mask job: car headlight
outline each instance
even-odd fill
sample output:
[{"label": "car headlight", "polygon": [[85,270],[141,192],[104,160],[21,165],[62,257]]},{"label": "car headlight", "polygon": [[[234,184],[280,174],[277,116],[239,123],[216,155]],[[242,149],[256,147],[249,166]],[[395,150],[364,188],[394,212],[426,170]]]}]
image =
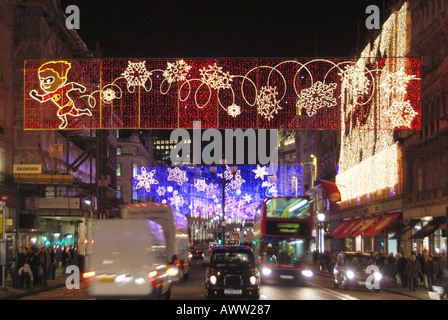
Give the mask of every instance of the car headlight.
[{"label": "car headlight", "polygon": [[272,272],[272,270],[268,268],[263,268],[262,273],[266,276],[270,275]]},{"label": "car headlight", "polygon": [[349,271],[346,272],[347,277],[350,279],[351,279],[355,278],[355,274],[354,272],[349,270]]},{"label": "car headlight", "polygon": [[252,285],[256,285],[257,281],[255,276],[251,276],[249,279],[249,280]]},{"label": "car headlight", "polygon": [[212,285],[216,285],[217,281],[217,277],[213,275],[210,277],[210,282]]},{"label": "car headlight", "polygon": [[310,270],[302,270],[301,272],[303,276],[304,276],[308,278],[312,277],[313,276],[313,272]]},{"label": "car headlight", "polygon": [[374,275],[375,280],[380,281],[382,278],[382,274],[378,272],[375,272]]}]

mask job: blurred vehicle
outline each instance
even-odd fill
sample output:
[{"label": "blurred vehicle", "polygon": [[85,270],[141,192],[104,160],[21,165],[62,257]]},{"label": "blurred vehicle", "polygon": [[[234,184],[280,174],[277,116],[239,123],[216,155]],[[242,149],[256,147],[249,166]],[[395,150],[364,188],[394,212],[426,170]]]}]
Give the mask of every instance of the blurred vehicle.
[{"label": "blurred vehicle", "polygon": [[93,297],[120,298],[152,298],[156,299],[165,298],[170,299],[173,277],[177,275],[177,268],[168,264],[166,240],[161,225],[151,220],[114,220],[96,220],[92,222],[92,241],[88,250],[86,270],[82,276],[89,281],[88,290],[89,295]]},{"label": "blurred vehicle", "polygon": [[280,196],[265,199],[256,211],[253,236],[254,248],[262,280],[267,282],[290,281],[292,280],[300,284],[304,284],[306,279],[311,279],[314,275],[313,257],[311,249],[314,238],[312,234],[313,226],[312,209],[313,203],[310,197],[304,196],[290,197]]},{"label": "blurred vehicle", "polygon": [[218,246],[217,242],[216,241],[214,242],[209,242],[209,252],[210,252],[212,248]]},{"label": "blurred vehicle", "polygon": [[202,248],[191,248],[190,251],[189,255],[190,261],[195,260],[203,260],[204,258],[204,254]]},{"label": "blurred vehicle", "polygon": [[139,203],[126,206],[122,212],[123,219],[149,219],[158,223],[162,226],[166,240],[167,246],[167,254],[170,262],[177,266],[179,272],[175,281],[181,281],[187,279],[190,271],[189,260],[189,250],[190,246],[188,232],[188,224],[187,220],[183,214],[175,210],[167,204],[163,203]]},{"label": "blurred vehicle", "polygon": [[259,299],[260,293],[260,278],[259,273],[256,267],[256,261],[252,250],[246,246],[220,246],[211,249],[210,263],[205,263],[202,265],[207,266],[205,287],[207,298],[220,297],[226,296],[233,297],[240,297],[244,296],[255,299]]},{"label": "blurred vehicle", "polygon": [[359,287],[368,288],[368,284],[376,283],[375,291],[379,293],[380,287],[380,283],[383,277],[379,270],[379,268],[375,266],[371,255],[367,253],[344,251],[338,254],[333,273],[334,288],[342,287],[345,291],[350,287]]}]

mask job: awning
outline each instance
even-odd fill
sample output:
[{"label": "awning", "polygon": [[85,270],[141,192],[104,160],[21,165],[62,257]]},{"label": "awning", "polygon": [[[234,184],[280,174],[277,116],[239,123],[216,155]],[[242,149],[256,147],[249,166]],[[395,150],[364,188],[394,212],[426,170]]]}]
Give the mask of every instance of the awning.
[{"label": "awning", "polygon": [[424,227],[409,238],[409,239],[413,238],[414,239],[422,239],[430,235],[434,232],[444,223],[445,223],[445,216],[438,216],[440,217],[435,217],[429,222]]},{"label": "awning", "polygon": [[374,236],[376,235],[384,229],[394,221],[401,215],[401,212],[396,212],[398,213],[393,213],[387,214],[384,216],[374,225],[365,232],[364,232],[363,236]]},{"label": "awning", "polygon": [[422,220],[418,219],[411,219],[406,226],[405,226],[400,230],[397,231],[394,235],[389,238],[391,239],[398,239],[407,232],[411,229],[418,223]]},{"label": "awning", "polygon": [[350,220],[346,220],[348,221],[343,221],[336,227],[332,230],[331,230],[329,234],[335,237],[337,237],[339,233],[343,232],[344,231],[346,226],[352,221]]},{"label": "awning", "polygon": [[337,238],[343,238],[347,237],[346,235],[348,232],[353,226],[358,221],[353,220],[349,220],[347,224],[345,224],[344,228],[334,237]]},{"label": "awning", "polygon": [[369,219],[369,220],[363,224],[360,228],[351,235],[351,237],[356,237],[362,234],[367,230],[382,217],[378,215],[379,216],[373,216],[367,219]]},{"label": "awning", "polygon": [[369,218],[364,218],[362,219],[357,219],[353,220],[351,224],[348,224],[346,228],[344,230],[338,237],[340,238],[344,238],[349,237],[363,225]]},{"label": "awning", "polygon": [[341,201],[341,194],[336,184],[332,182],[320,179],[319,179],[325,191],[330,202],[331,203],[336,203],[340,201]]}]

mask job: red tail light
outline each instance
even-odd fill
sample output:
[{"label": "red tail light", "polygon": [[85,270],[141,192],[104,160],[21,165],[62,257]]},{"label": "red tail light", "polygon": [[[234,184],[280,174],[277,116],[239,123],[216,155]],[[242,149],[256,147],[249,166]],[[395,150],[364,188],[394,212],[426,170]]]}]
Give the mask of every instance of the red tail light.
[{"label": "red tail light", "polygon": [[94,271],[88,271],[90,272],[85,272],[82,274],[82,278],[85,279],[93,278],[96,274],[96,272]]}]

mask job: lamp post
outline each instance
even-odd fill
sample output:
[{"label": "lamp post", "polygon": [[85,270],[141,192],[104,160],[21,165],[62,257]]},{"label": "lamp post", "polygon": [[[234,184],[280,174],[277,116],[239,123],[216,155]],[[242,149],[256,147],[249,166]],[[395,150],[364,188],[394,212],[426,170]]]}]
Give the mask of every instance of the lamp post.
[{"label": "lamp post", "polygon": [[319,246],[319,250],[322,254],[325,250],[325,246],[324,231],[324,223],[326,218],[325,214],[321,213],[319,213],[317,214],[318,224],[318,232]]},{"label": "lamp post", "polygon": [[[225,245],[225,188],[227,184],[231,182],[231,180],[228,180],[224,178],[224,172],[222,178],[218,179],[216,176],[216,173],[218,169],[217,166],[210,166],[210,171],[217,182],[217,183],[221,184],[222,188],[222,216],[220,220],[221,229],[222,237],[222,244]],[[236,166],[232,166],[231,165],[230,170],[234,177],[237,171],[238,170]],[[223,160],[221,166],[223,173],[225,169],[225,160]]]}]

